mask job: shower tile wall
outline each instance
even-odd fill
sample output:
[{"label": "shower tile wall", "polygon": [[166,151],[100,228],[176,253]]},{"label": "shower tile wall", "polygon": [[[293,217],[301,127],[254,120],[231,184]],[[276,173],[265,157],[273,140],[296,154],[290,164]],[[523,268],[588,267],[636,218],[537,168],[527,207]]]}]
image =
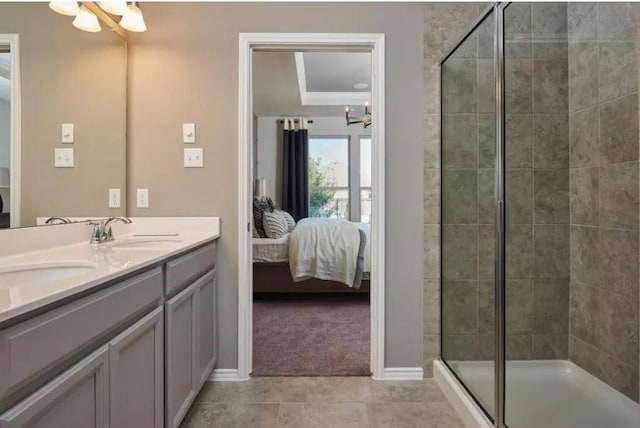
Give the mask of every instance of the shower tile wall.
[{"label": "shower tile wall", "polygon": [[432,377],[433,361],[440,356],[440,311],[439,307],[440,293],[439,285],[440,271],[439,251],[440,189],[440,81],[438,61],[453,45],[485,6],[484,4],[460,3],[425,3],[424,8],[424,102],[426,135],[424,150],[424,235],[425,247],[424,262],[424,342],[424,372],[426,377]]},{"label": "shower tile wall", "polygon": [[[512,207],[512,225],[507,244],[507,359],[547,359],[568,358],[569,274],[569,148],[567,96],[567,37],[565,4],[513,4],[506,9],[506,133],[507,191]],[[443,199],[444,245],[443,276],[444,280],[443,351],[445,358],[453,360],[486,360],[494,358],[494,194],[494,151],[495,137],[493,53],[493,22],[488,22],[479,29],[444,66],[443,134],[445,141],[443,165],[445,185]]]},{"label": "shower tile wall", "polygon": [[569,64],[570,158],[571,166],[571,278],[569,359],[636,401],[639,395],[638,377],[639,353],[638,331],[639,285],[639,117],[638,110],[639,60],[639,5],[630,3],[569,3],[568,8]]}]

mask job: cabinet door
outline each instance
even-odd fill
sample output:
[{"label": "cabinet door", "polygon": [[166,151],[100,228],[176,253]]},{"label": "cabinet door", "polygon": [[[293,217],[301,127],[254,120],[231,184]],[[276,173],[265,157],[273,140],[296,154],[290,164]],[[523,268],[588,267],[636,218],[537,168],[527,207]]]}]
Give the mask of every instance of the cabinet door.
[{"label": "cabinet door", "polygon": [[196,282],[197,290],[197,355],[196,376],[197,382],[196,387],[199,389],[209,376],[216,362],[217,350],[217,334],[216,311],[217,302],[216,277],[215,269],[206,274]]},{"label": "cabinet door", "polygon": [[31,428],[67,428],[72,427],[95,428],[109,428],[108,416],[109,399],[108,394],[108,346],[103,346],[14,407],[0,416],[0,428],[15,428],[27,426]]},{"label": "cabinet door", "polygon": [[163,399],[164,393],[164,363],[163,330],[164,314],[161,306],[109,342],[110,416],[110,427],[162,428],[164,424]]},{"label": "cabinet door", "polygon": [[168,301],[165,308],[166,314],[166,395],[167,427],[174,427],[179,426],[196,394],[195,383],[195,370],[197,353],[196,340],[196,317],[197,307],[196,302],[197,286],[193,284]]}]

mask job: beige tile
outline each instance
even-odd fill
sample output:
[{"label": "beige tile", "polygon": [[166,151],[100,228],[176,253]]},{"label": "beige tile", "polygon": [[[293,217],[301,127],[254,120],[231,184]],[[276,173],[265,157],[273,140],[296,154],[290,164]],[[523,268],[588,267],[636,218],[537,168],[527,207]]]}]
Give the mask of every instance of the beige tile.
[{"label": "beige tile", "polygon": [[442,286],[442,327],[444,334],[450,335],[465,334],[473,334],[477,333],[478,281],[458,281],[444,280]]},{"label": "beige tile", "polygon": [[[546,344],[550,339],[549,335],[565,335],[565,342],[569,327],[569,281],[565,279],[558,280],[552,279],[545,279],[541,280],[534,280],[533,289],[533,332],[537,334],[543,334],[549,336],[544,340]],[[539,337],[538,343],[543,342],[543,337]],[[536,343],[534,339],[534,348]]]},{"label": "beige tile", "polygon": [[626,96],[604,104],[600,106],[600,152],[602,164],[638,161],[638,94],[634,94]]},{"label": "beige tile", "polygon": [[440,216],[440,169],[424,169],[424,224],[438,224]]},{"label": "beige tile", "polygon": [[[570,289],[570,334],[584,342],[594,346],[598,346],[600,342],[599,325],[600,314],[602,303],[601,290],[597,288],[572,282]],[[582,354],[586,354],[586,351],[581,351]]]},{"label": "beige tile", "polygon": [[596,106],[589,109],[574,113],[570,117],[570,137],[569,141],[571,154],[571,167],[574,168],[599,165],[599,107]]},{"label": "beige tile", "polygon": [[577,168],[571,170],[571,224],[598,226],[599,222],[599,167],[590,167],[588,168]]},{"label": "beige tile", "polygon": [[424,282],[423,301],[423,334],[439,334],[440,328],[440,281],[436,279],[426,279]]},{"label": "beige tile", "polygon": [[367,406],[367,410],[371,428],[463,428],[462,423],[448,403],[388,403],[380,405],[371,405]]},{"label": "beige tile", "polygon": [[535,115],[533,118],[533,147],[534,167],[539,169],[544,168],[550,169],[555,168],[569,168],[569,124],[568,115],[564,114],[552,114],[550,115]]},{"label": "beige tile", "polygon": [[538,114],[559,113],[566,113],[568,110],[568,67],[566,60],[538,60],[533,62],[533,112]]},{"label": "beige tile", "polygon": [[569,45],[569,75],[568,79],[569,89],[569,111],[574,112],[597,105],[599,101],[598,86],[598,47],[597,42],[571,42]]},{"label": "beige tile", "polygon": [[229,385],[225,401],[229,403],[265,403],[288,402],[302,402],[307,401],[307,393],[308,383],[306,378],[286,377],[252,377],[249,381],[243,382],[234,382]]},{"label": "beige tile", "polygon": [[431,379],[420,381],[396,381],[384,382],[386,387],[388,388],[391,400],[395,402],[446,402],[446,398],[441,391],[435,381]]},{"label": "beige tile", "polygon": [[442,250],[443,278],[448,280],[461,279],[477,279],[477,234],[478,228],[474,225],[445,225],[443,229],[443,252]]},{"label": "beige tile", "polygon": [[558,279],[565,278],[569,278],[570,266],[569,253],[570,255],[569,225],[534,225],[534,263],[533,278],[553,278]]},{"label": "beige tile", "polygon": [[201,404],[196,404],[190,413],[188,419],[183,423],[182,427],[187,428],[244,428],[248,427],[265,428],[276,428],[279,404],[235,404],[213,403],[203,403]]},{"label": "beige tile", "polygon": [[224,401],[228,391],[229,383],[227,382],[205,382],[204,386],[196,398],[195,403],[201,403],[220,402]]},{"label": "beige tile", "polygon": [[532,71],[532,60],[511,59],[506,61],[505,72],[505,108],[507,114],[524,114],[532,112],[532,82],[533,78]]},{"label": "beige tile", "polygon": [[578,226],[571,226],[571,279],[580,283],[595,286],[599,286],[599,253],[598,255],[600,233],[599,228]]},{"label": "beige tile", "polygon": [[569,191],[569,169],[561,169],[557,170],[534,170],[534,222],[537,224],[569,224],[569,206],[570,202]]},{"label": "beige tile", "polygon": [[389,401],[388,392],[378,383],[367,377],[336,377],[330,378],[324,377],[322,378],[309,378],[308,381],[309,388],[307,401],[312,402],[336,403],[353,402],[374,402]]},{"label": "beige tile", "polygon": [[477,203],[478,197],[477,173],[475,170],[463,169],[448,169],[443,170],[442,181],[442,224],[476,224],[478,219],[478,207]]},{"label": "beige tile", "polygon": [[424,335],[423,342],[423,366],[424,374],[425,378],[429,378],[433,377],[433,364],[434,360],[440,357],[440,335]]},{"label": "beige tile", "polygon": [[620,228],[634,230],[638,230],[639,212],[639,171],[638,162],[631,162],[622,164],[603,166],[600,171],[600,223],[601,227]]},{"label": "beige tile", "polygon": [[533,161],[533,131],[532,116],[529,114],[506,114],[505,146],[506,154],[505,161],[507,168],[531,168]]},{"label": "beige tile", "polygon": [[602,229],[600,233],[599,261],[600,263],[600,283],[602,288],[624,295],[636,300],[639,292],[639,262],[638,258],[639,250],[639,239],[638,232],[630,231],[607,229]]}]

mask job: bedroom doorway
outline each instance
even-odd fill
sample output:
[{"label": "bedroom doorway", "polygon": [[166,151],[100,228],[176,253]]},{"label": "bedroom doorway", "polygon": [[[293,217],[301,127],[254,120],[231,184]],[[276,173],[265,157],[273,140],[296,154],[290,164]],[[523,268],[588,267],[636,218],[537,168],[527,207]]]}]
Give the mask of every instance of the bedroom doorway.
[{"label": "bedroom doorway", "polygon": [[[370,375],[383,379],[384,373],[384,36],[349,34],[240,34],[239,119],[239,280],[238,378],[247,379],[252,375]],[[280,102],[264,103],[275,90]],[[305,366],[299,359],[314,359],[313,364]]]}]

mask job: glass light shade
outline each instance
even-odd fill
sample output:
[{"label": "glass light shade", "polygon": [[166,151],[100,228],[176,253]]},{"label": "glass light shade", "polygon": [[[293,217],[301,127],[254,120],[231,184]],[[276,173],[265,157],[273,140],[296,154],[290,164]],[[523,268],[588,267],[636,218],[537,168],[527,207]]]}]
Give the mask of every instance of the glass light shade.
[{"label": "glass light shade", "polygon": [[129,31],[136,32],[143,32],[147,30],[142,13],[139,7],[132,4],[127,7],[127,12],[123,16],[120,22],[120,26]]},{"label": "glass light shade", "polygon": [[97,16],[84,6],[81,6],[78,14],[73,21],[73,25],[77,28],[84,31],[91,32],[97,32],[101,31],[101,27],[98,21]]},{"label": "glass light shade", "polygon": [[70,16],[75,16],[79,13],[80,9],[78,2],[60,1],[49,1],[49,7],[56,12],[63,15]]},{"label": "glass light shade", "polygon": [[127,5],[126,1],[104,1],[98,3],[101,9],[110,14],[120,16],[124,15],[127,11]]}]

